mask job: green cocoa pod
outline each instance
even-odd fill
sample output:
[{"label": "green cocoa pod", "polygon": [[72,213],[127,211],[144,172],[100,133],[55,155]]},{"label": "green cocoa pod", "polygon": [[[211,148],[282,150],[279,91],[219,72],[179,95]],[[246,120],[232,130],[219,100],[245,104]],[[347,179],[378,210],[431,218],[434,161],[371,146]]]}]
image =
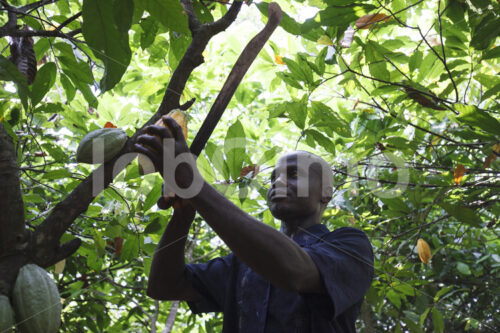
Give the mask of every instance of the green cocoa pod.
[{"label": "green cocoa pod", "polygon": [[[128,138],[126,134],[122,129],[116,128],[102,128],[88,133],[81,141],[78,147],[76,157],[77,162],[80,162],[92,164],[97,164],[109,161],[111,159],[123,148]],[[94,149],[95,151],[95,157],[94,154]]]},{"label": "green cocoa pod", "polygon": [[14,324],[14,313],[12,308],[8,297],[4,295],[0,295],[0,332],[3,333],[10,333],[14,332],[13,328]]},{"label": "green cocoa pod", "polygon": [[61,301],[57,287],[54,282],[44,269],[34,264],[27,264],[21,268],[17,277],[13,291],[13,305],[18,329],[22,333],[57,333],[61,322]]}]

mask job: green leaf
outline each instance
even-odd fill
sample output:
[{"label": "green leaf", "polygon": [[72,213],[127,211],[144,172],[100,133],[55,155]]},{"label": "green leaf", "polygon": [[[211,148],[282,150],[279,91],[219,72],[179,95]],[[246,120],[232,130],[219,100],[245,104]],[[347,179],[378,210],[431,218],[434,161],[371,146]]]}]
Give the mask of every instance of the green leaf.
[{"label": "green leaf", "polygon": [[205,149],[206,154],[208,158],[217,171],[222,174],[225,180],[229,181],[230,172],[226,162],[224,158],[223,152],[221,147],[216,145],[212,142],[208,142]]},{"label": "green leaf", "polygon": [[23,104],[23,106],[26,110],[28,107],[27,99],[29,92],[27,83],[26,78],[17,68],[13,63],[4,57],[0,55],[0,80],[9,81],[13,81],[17,86],[19,96]]},{"label": "green leaf", "polygon": [[454,104],[456,110],[460,112],[460,115],[456,118],[462,123],[467,124],[473,126],[477,126],[485,131],[498,136],[500,132],[500,122],[496,119],[483,110],[480,109],[473,105]]},{"label": "green leaf", "polygon": [[66,162],[70,159],[69,158],[65,152],[63,151],[61,147],[51,144],[47,143],[42,145],[42,146],[50,155],[56,162]]},{"label": "green leaf", "polygon": [[246,156],[245,152],[246,138],[244,130],[241,123],[238,119],[234,124],[230,126],[227,132],[224,142],[224,152],[226,156],[227,165],[228,165],[231,177],[234,180],[238,179]]},{"label": "green leaf", "polygon": [[106,243],[102,236],[100,232],[95,229],[94,230],[94,236],[93,234],[94,245],[98,255],[99,256],[101,257],[104,256]]},{"label": "green leaf", "polygon": [[37,62],[41,60],[45,55],[45,54],[50,48],[50,44],[49,39],[44,38],[40,38],[34,45],[33,47],[35,54]]},{"label": "green leaf", "polygon": [[200,172],[202,176],[208,183],[212,183],[216,180],[216,176],[214,170],[214,169],[206,157],[202,154],[200,154],[196,160],[198,169]]},{"label": "green leaf", "polygon": [[302,87],[301,85],[291,74],[283,72],[278,72],[277,71],[276,76],[283,80],[286,84],[290,86],[298,89],[302,89]]},{"label": "green leaf", "polygon": [[154,218],[153,221],[148,224],[144,231],[145,234],[154,234],[161,230],[162,228],[162,226],[160,222],[160,218]]},{"label": "green leaf", "polygon": [[65,43],[55,43],[54,46],[59,52],[58,59],[62,69],[65,74],[74,81],[80,81],[87,84],[93,84],[94,82],[92,71],[88,64],[82,61],[77,61],[73,52],[71,46]]},{"label": "green leaf", "polygon": [[175,69],[182,58],[188,47],[191,41],[190,37],[184,34],[180,35],[170,32],[169,36],[171,36],[169,40],[171,45],[170,46],[169,54],[168,54],[170,66]]},{"label": "green leaf", "polygon": [[464,275],[471,275],[472,273],[468,265],[462,262],[457,262],[457,263],[456,267],[459,272]]},{"label": "green leaf", "polygon": [[370,41],[370,42],[366,44],[365,52],[366,58],[371,75],[379,79],[386,80],[390,80],[390,74],[387,68],[387,61],[384,57],[379,48],[381,47],[375,43]]},{"label": "green leaf", "polygon": [[[287,58],[283,58],[283,60],[286,64],[291,73],[292,77],[298,81],[309,82],[309,76],[310,75],[306,74],[306,69],[298,64],[298,63],[292,60]],[[311,81],[312,81],[312,73],[310,73]],[[310,68],[309,71],[310,72]]]},{"label": "green leaf", "polygon": [[43,98],[52,87],[54,85],[56,78],[56,65],[52,62],[48,62],[39,69],[36,76],[31,89],[31,99],[33,107],[37,105]]},{"label": "green leaf", "polygon": [[351,132],[348,124],[343,120],[337,117],[337,116],[330,107],[320,102],[312,101],[311,104],[311,110],[310,123],[316,127],[327,128],[332,131],[343,137],[351,137]]},{"label": "green leaf", "polygon": [[152,188],[147,195],[144,201],[143,211],[147,211],[152,207],[155,205],[162,193],[162,187],[163,179],[160,177],[156,177],[155,180],[154,184]]},{"label": "green leaf", "polygon": [[[362,4],[363,5],[355,4],[357,5],[351,4],[352,5],[340,6],[330,6],[323,10],[319,12],[320,17],[320,21],[322,25],[331,26],[335,26],[340,27],[345,30],[348,25],[355,22],[357,18],[363,16],[371,10],[375,9],[376,7],[372,5]],[[345,5],[345,2],[341,3]]]},{"label": "green leaf", "polygon": [[60,79],[61,85],[62,85],[66,95],[66,98],[68,102],[72,101],[75,96],[76,92],[76,88],[73,85],[70,80],[65,74],[61,73],[60,74]]},{"label": "green leaf", "polygon": [[134,12],[134,0],[113,0],[113,6],[114,20],[120,33],[122,34],[122,38],[124,37],[123,35],[128,35],[128,32],[132,24],[132,20]]},{"label": "green leaf", "polygon": [[287,103],[287,109],[289,117],[300,129],[304,129],[307,116],[307,105],[303,102],[305,101],[295,101]]},{"label": "green leaf", "polygon": [[281,152],[281,148],[276,146],[270,149],[266,150],[263,155],[259,160],[257,164],[260,165],[262,165],[275,157],[280,150]]},{"label": "green leaf", "polygon": [[93,50],[94,54],[104,63],[105,69],[104,75],[100,83],[100,87],[103,92],[110,90],[118,83],[125,72],[130,62],[131,57],[131,53],[128,40],[128,34],[122,32],[118,27],[114,18],[114,13],[113,0],[85,0],[83,4],[82,11],[83,21],[82,26],[82,30],[84,37],[88,44]]},{"label": "green leaf", "polygon": [[326,136],[317,131],[312,129],[309,129],[304,132],[304,134],[309,135],[311,135],[317,143],[321,145],[327,151],[332,154],[335,154],[335,146],[333,142]]},{"label": "green leaf", "polygon": [[328,47],[324,47],[317,56],[315,60],[316,67],[317,67],[319,71],[318,75],[323,75],[325,71],[325,59],[328,51]]},{"label": "green leaf", "polygon": [[481,100],[484,101],[491,97],[492,96],[498,95],[498,94],[500,91],[500,83],[496,85],[495,86],[488,90],[481,96]]},{"label": "green leaf", "polygon": [[72,176],[71,172],[66,169],[62,168],[64,169],[56,169],[49,171],[43,175],[42,179],[43,178],[47,180],[52,180],[69,178]]},{"label": "green leaf", "polygon": [[138,236],[134,235],[128,235],[124,241],[121,255],[119,256],[124,260],[132,260],[136,259],[139,253],[139,243],[140,241]]},{"label": "green leaf", "polygon": [[398,293],[397,293],[392,289],[391,289],[387,292],[386,296],[392,304],[398,308],[398,309],[401,308],[401,298]]},{"label": "green leaf", "polygon": [[444,202],[440,202],[439,205],[449,214],[454,217],[459,221],[468,225],[475,227],[481,227],[481,220],[475,213],[471,208],[464,207],[460,204],[453,204]]},{"label": "green leaf", "polygon": [[156,20],[151,17],[147,17],[141,21],[140,25],[143,31],[141,34],[140,44],[142,49],[145,49],[152,45],[154,41],[159,28],[159,26]]},{"label": "green leaf", "polygon": [[436,307],[433,307],[432,312],[432,319],[435,333],[443,333],[444,331],[444,322],[443,318],[441,314]]},{"label": "green leaf", "polygon": [[409,67],[411,72],[413,72],[418,68],[419,68],[422,62],[423,57],[423,53],[420,51],[416,51],[410,56],[409,63]]},{"label": "green leaf", "polygon": [[490,46],[500,34],[500,17],[496,17],[492,12],[491,14],[487,15],[476,28],[475,32],[473,33],[470,45],[477,50],[484,50]]},{"label": "green leaf", "polygon": [[187,15],[181,5],[179,1],[173,0],[141,0],[142,4],[147,12],[148,11],[151,16],[157,20],[168,29],[174,31],[185,34],[190,34],[188,26],[188,22]]},{"label": "green leaf", "polygon": [[500,56],[500,47],[496,47],[484,52],[481,58],[483,60],[499,58]]}]

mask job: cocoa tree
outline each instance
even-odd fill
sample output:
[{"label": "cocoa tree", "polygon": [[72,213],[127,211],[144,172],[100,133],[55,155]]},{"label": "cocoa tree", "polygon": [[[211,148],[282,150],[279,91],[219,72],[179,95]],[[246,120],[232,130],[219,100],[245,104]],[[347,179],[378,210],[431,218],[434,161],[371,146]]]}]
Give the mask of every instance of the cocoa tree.
[{"label": "cocoa tree", "polygon": [[[237,88],[224,116],[197,161],[206,179],[252,215],[273,226],[278,226],[264,205],[262,193],[279,149],[311,149],[330,162],[335,174],[336,193],[325,220],[330,229],[353,225],[370,234],[376,255],[375,269],[377,276],[363,306],[358,328],[365,331],[492,331],[499,326],[497,274],[500,260],[498,187],[499,147],[499,3],[492,0],[457,1],[280,1],[284,11],[281,27],[262,51],[244,81]],[[146,281],[155,245],[170,216],[170,210],[158,211],[154,205],[162,189],[159,175],[140,176],[135,160],[112,171],[119,158],[97,167],[75,163],[75,149],[84,135],[108,122],[125,130],[130,138],[120,155],[125,157],[140,130],[174,108],[188,108],[191,144],[222,90],[225,80],[246,44],[267,23],[268,3],[197,1],[68,0],[0,1],[0,76],[3,82],[0,92],[0,294],[9,295],[20,266],[34,261],[53,274],[64,302],[62,330],[119,331],[138,329],[219,330],[221,315],[194,319],[183,303],[154,302],[145,296]],[[228,252],[198,217],[190,241],[194,263]],[[424,239],[430,246],[431,260],[425,265],[417,254],[417,239]],[[231,150],[230,141],[236,137],[245,138],[245,148]],[[94,190],[95,179],[101,188]]]}]

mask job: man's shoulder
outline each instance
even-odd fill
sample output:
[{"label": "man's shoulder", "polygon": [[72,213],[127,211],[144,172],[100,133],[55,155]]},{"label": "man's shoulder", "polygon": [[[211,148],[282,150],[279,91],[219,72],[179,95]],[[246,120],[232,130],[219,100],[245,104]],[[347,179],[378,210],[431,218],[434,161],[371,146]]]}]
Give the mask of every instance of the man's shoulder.
[{"label": "man's shoulder", "polygon": [[335,239],[357,238],[361,239],[368,240],[368,237],[365,232],[359,229],[352,227],[342,227],[335,229],[324,234],[322,238]]},{"label": "man's shoulder", "polygon": [[332,250],[337,249],[341,249],[363,253],[370,257],[374,256],[373,255],[373,251],[371,243],[366,233],[359,229],[351,227],[341,227],[326,233],[318,240],[317,244],[322,243],[327,245],[331,245]]}]

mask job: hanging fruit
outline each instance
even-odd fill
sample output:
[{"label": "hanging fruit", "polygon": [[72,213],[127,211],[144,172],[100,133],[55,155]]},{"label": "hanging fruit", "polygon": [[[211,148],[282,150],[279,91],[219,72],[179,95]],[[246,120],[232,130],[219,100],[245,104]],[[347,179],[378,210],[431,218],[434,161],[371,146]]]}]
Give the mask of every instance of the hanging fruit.
[{"label": "hanging fruit", "polygon": [[13,302],[16,320],[21,333],[53,333],[58,332],[61,321],[61,302],[57,286],[44,269],[34,264],[28,264],[20,268],[13,290]]},{"label": "hanging fruit", "polygon": [[[76,157],[77,162],[93,164],[97,164],[108,161],[114,157],[124,146],[128,138],[126,134],[122,129],[116,128],[102,128],[89,133],[81,140],[77,150]],[[100,160],[99,156],[94,156],[94,151],[101,147],[104,160]],[[100,147],[93,147],[96,145],[103,145]]]},{"label": "hanging fruit", "polygon": [[420,259],[423,263],[428,264],[429,261],[431,257],[431,253],[430,248],[428,244],[424,239],[420,238],[417,242],[417,249]]},{"label": "hanging fruit", "polygon": [[[176,123],[181,127],[185,139],[187,140],[188,135],[187,122],[187,116],[185,112],[179,109],[172,109],[166,116],[173,118]],[[148,158],[144,154],[139,154],[138,158],[139,168],[139,173],[142,175],[150,173],[144,171],[143,164],[145,167]],[[168,128],[166,124],[164,123],[161,117],[154,125]],[[158,136],[155,136],[159,139],[162,139]],[[145,145],[144,145],[147,148],[151,148]]]},{"label": "hanging fruit", "polygon": [[13,332],[14,320],[14,313],[12,308],[8,297],[4,295],[0,295],[0,332],[11,333]]}]

